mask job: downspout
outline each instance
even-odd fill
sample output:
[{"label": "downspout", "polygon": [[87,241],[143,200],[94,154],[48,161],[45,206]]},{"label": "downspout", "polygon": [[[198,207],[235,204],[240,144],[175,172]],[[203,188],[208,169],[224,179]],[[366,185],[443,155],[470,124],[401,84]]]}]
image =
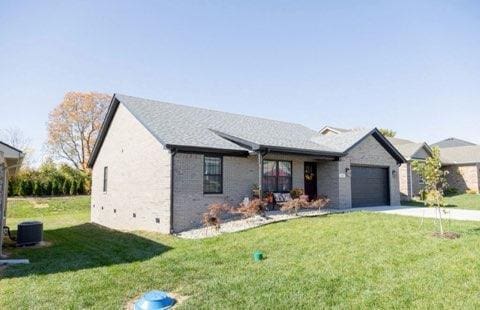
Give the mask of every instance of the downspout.
[{"label": "downspout", "polygon": [[413,199],[413,182],[412,169],[410,161],[408,164],[407,163],[409,170],[408,168],[409,174],[409,192],[409,198],[412,199]]},{"label": "downspout", "polygon": [[170,180],[170,234],[174,233],[173,225],[174,221],[173,219],[174,209],[174,158],[177,153],[177,149],[172,149],[171,152],[171,161]]},{"label": "downspout", "polygon": [[260,149],[257,154],[258,154],[258,178],[259,186],[258,184],[259,192],[259,199],[262,200],[263,198],[263,186],[262,182],[263,177],[263,173],[262,169],[263,165],[263,157],[269,153],[268,148],[267,150],[262,152]]}]

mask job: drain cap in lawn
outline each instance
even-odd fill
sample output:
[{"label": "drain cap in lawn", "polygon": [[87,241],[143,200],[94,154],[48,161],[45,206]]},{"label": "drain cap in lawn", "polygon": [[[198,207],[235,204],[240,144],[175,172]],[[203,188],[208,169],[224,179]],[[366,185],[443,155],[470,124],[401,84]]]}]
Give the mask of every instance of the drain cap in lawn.
[{"label": "drain cap in lawn", "polygon": [[134,310],[162,310],[171,308],[174,305],[175,301],[174,299],[167,295],[167,293],[162,291],[155,290],[144,294],[139,300],[135,302]]}]

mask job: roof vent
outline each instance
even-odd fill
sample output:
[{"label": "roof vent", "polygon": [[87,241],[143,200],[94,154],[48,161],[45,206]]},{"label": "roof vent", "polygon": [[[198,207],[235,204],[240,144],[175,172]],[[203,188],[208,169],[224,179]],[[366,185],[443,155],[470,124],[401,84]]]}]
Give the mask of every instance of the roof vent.
[{"label": "roof vent", "polygon": [[170,309],[175,303],[175,299],[171,298],[166,292],[155,290],[149,292],[144,294],[140,299],[135,302],[134,306],[134,310],[159,310]]}]

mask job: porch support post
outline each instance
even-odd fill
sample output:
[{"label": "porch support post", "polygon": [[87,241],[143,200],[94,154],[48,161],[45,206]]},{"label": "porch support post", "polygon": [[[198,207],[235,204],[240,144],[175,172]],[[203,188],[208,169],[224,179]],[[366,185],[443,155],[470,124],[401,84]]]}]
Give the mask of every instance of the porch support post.
[{"label": "porch support post", "polygon": [[260,201],[263,197],[263,192],[262,179],[262,175],[263,171],[262,170],[263,162],[263,158],[264,156],[260,150],[257,154],[258,160],[258,179],[259,197]]}]

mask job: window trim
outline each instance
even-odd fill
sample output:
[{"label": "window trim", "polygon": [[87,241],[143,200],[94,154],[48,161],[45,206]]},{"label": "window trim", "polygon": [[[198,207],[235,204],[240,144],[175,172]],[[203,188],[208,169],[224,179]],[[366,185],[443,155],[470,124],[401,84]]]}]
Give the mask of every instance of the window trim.
[{"label": "window trim", "polygon": [[108,188],[108,166],[104,166],[103,173],[103,193],[106,193]]},{"label": "window trim", "polygon": [[[266,176],[264,173],[264,167],[266,161],[275,162],[275,191],[271,191],[274,193],[289,193],[293,188],[293,161],[291,160],[286,160],[268,159],[264,159],[262,162],[262,187],[265,191],[264,184],[264,178],[269,177],[273,177],[271,176]],[[290,181],[291,189],[287,191],[279,191],[278,184],[279,184],[278,179],[279,181],[279,162],[286,162],[290,163],[290,170],[291,168],[289,180],[290,178]]]},{"label": "window trim", "polygon": [[[224,172],[223,163],[223,156],[221,155],[215,155],[205,154],[203,157],[203,174],[202,172],[203,178],[203,194],[206,195],[219,195],[223,194],[223,170]],[[205,191],[205,177],[207,176],[220,176],[220,191],[216,192]],[[205,168],[206,166],[206,158],[219,158],[220,160],[220,174],[206,174]]]}]

